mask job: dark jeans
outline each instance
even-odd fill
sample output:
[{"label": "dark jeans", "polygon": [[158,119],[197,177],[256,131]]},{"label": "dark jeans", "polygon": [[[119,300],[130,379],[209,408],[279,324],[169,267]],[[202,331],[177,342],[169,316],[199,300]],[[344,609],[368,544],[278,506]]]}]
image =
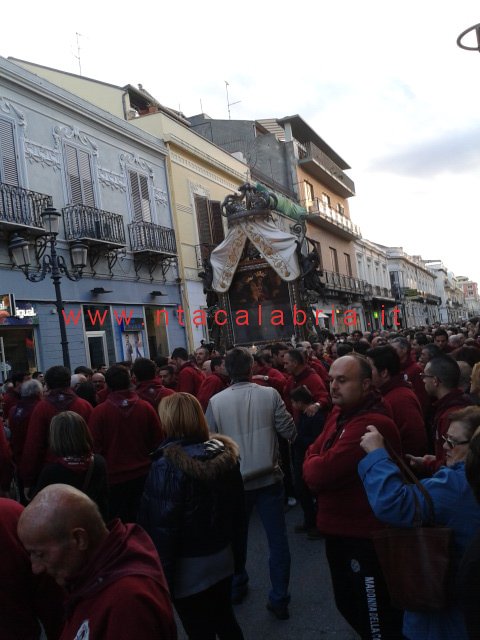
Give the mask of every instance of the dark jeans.
[{"label": "dark jeans", "polygon": [[[285,520],[284,499],[284,493],[282,481],[259,489],[245,491],[247,518],[249,518],[255,505],[266,533],[269,547],[269,564],[271,587],[269,594],[270,601],[276,605],[288,604],[290,597],[288,590],[290,573],[290,554]],[[241,589],[248,583],[248,573],[244,571],[234,576],[234,590]],[[244,542],[246,555],[248,531],[247,528]]]},{"label": "dark jeans", "polygon": [[231,601],[231,576],[217,583],[211,587],[203,591],[184,598],[175,599],[174,604],[186,632],[190,640],[215,640],[218,636],[219,640],[243,640],[244,637],[235,617]]},{"label": "dark jeans", "polygon": [[110,485],[109,492],[109,519],[120,518],[124,523],[129,522],[136,522],[141,499],[147,475],[143,476],[126,481],[126,482]]},{"label": "dark jeans", "polygon": [[306,527],[311,528],[315,527],[316,523],[316,503],[313,495],[303,479],[303,463],[306,450],[303,446],[295,446],[294,443],[292,452],[293,456],[293,466],[295,489],[296,496],[300,503],[304,516],[304,523]]},{"label": "dark jeans", "polygon": [[326,536],[326,554],[330,569],[336,605],[338,610],[363,640],[399,640],[403,639],[402,630],[403,612],[392,607],[385,582],[379,565],[372,541],[368,539]]},{"label": "dark jeans", "polygon": [[280,457],[280,466],[284,475],[283,481],[285,492],[285,501],[288,497],[292,497],[295,495],[292,471],[292,461],[290,443],[283,438],[277,435]]}]

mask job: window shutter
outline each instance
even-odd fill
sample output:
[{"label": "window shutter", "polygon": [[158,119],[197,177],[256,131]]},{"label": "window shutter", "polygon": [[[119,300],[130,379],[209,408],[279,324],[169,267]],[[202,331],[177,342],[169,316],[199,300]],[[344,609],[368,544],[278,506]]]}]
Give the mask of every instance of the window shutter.
[{"label": "window shutter", "polygon": [[67,175],[67,179],[69,190],[70,204],[83,204],[88,206],[95,207],[95,199],[90,154],[85,151],[69,145],[65,145]]},{"label": "window shutter", "polygon": [[135,222],[152,222],[151,208],[150,203],[148,187],[148,180],[146,176],[137,173],[133,171],[128,172],[132,204],[133,214]]},{"label": "window shutter", "polygon": [[83,204],[93,207],[95,207],[95,200],[93,182],[91,167],[91,161],[90,154],[82,150],[78,150],[78,154],[79,174],[82,188]]},{"label": "window shutter", "polygon": [[210,225],[210,220],[208,202],[206,197],[195,195],[194,199],[197,221],[199,240],[199,244],[212,244],[212,235]]},{"label": "window shutter", "polygon": [[19,179],[18,174],[13,123],[0,119],[0,181],[10,184],[19,186]]},{"label": "window shutter", "polygon": [[222,220],[221,207],[221,203],[217,201],[210,201],[210,218],[212,234],[212,240],[214,245],[220,244],[224,239],[224,230]]}]

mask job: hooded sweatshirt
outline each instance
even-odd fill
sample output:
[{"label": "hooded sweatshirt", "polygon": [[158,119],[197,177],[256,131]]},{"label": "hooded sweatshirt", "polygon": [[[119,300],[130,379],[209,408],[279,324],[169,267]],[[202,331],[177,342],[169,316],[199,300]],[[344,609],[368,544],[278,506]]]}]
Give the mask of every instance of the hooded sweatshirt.
[{"label": "hooded sweatshirt", "polygon": [[96,407],[92,412],[89,425],[94,441],[95,450],[105,458],[107,465],[109,484],[114,485],[146,475],[150,467],[150,459],[149,454],[155,450],[164,438],[164,434],[157,414],[149,403],[141,399],[136,393],[129,390],[111,392],[105,401]]},{"label": "hooded sweatshirt", "polygon": [[93,640],[131,640],[136,637],[145,640],[176,640],[177,634],[167,584],[156,551],[150,538],[138,525],[132,524],[125,525],[117,519],[110,523],[110,533],[79,574],[67,584],[66,621],[60,640],[88,639]]},{"label": "hooded sweatshirt", "polygon": [[159,404],[163,398],[173,394],[174,390],[166,388],[159,379],[155,378],[150,380],[142,381],[138,383],[135,390],[139,397],[151,404],[155,411],[157,411]]},{"label": "hooded sweatshirt", "polygon": [[78,397],[72,390],[68,389],[54,389],[36,405],[32,412],[28,425],[28,429],[20,467],[21,476],[26,487],[31,487],[37,478],[42,467],[49,460],[48,451],[48,443],[50,423],[54,416],[64,411],[72,411],[78,413],[88,423],[89,418],[93,407],[85,400]]}]

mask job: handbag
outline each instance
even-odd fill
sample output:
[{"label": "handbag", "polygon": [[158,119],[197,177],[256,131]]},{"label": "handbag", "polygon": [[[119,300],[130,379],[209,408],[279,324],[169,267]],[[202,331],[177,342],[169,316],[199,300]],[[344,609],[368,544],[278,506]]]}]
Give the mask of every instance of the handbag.
[{"label": "handbag", "polygon": [[413,528],[389,528],[372,533],[375,550],[386,582],[392,605],[397,608],[410,611],[429,612],[441,610],[449,605],[452,574],[453,529],[435,524],[434,504],[429,493],[399,456],[389,447],[402,472],[419,488],[427,503],[429,514],[426,522],[422,523],[421,512],[418,498],[415,494],[416,511]]}]

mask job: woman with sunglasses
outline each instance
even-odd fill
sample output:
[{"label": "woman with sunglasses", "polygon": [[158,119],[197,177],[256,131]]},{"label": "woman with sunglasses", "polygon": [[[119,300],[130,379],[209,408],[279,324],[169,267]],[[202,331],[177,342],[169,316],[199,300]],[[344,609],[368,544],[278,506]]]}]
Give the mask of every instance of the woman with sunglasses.
[{"label": "woman with sunglasses", "polygon": [[[436,524],[452,528],[454,535],[454,563],[458,564],[466,548],[480,527],[480,507],[465,476],[465,462],[472,437],[480,423],[480,407],[468,407],[450,414],[448,430],[444,437],[444,447],[446,455],[446,466],[442,466],[432,477],[421,481],[433,501]],[[370,505],[379,520],[396,527],[412,527],[415,519],[417,499],[421,509],[422,521],[428,521],[429,508],[423,495],[416,486],[405,483],[398,467],[390,458],[385,448],[384,439],[374,426],[369,426],[359,442],[368,455],[359,462],[359,473],[364,485]],[[404,638],[411,640],[468,640],[464,619],[459,607],[454,604],[448,608],[434,612],[405,612],[403,624]],[[480,458],[477,463],[480,469]]]}]

